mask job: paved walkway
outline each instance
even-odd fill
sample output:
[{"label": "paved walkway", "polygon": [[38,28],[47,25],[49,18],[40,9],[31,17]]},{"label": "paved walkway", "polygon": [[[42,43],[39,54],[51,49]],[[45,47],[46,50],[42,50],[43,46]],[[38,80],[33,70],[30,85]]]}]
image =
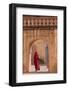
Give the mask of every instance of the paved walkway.
[{"label": "paved walkway", "polygon": [[[44,65],[40,66],[40,70],[36,71],[39,72],[48,72],[48,70],[47,66],[42,66]],[[32,66],[31,67],[30,73],[31,72],[36,72],[34,65]]]}]

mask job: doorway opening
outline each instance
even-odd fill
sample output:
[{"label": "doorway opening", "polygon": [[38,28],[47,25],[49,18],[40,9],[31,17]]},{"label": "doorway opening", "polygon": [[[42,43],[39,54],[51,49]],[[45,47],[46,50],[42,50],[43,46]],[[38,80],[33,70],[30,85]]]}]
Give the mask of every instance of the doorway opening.
[{"label": "doorway opening", "polygon": [[[48,72],[48,68],[49,58],[48,48],[48,44],[43,40],[35,40],[32,44],[30,48],[29,61],[29,72],[40,72],[41,73]],[[40,68],[37,70],[36,71],[34,60],[35,53],[37,53],[38,58],[38,62],[39,62],[37,66],[38,67]]]}]

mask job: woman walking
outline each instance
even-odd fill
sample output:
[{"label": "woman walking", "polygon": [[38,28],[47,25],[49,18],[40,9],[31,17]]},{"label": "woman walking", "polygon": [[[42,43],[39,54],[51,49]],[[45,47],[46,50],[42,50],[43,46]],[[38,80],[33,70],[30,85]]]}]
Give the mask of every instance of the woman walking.
[{"label": "woman walking", "polygon": [[34,63],[36,72],[37,70],[41,70],[40,69],[39,57],[37,51],[35,51],[34,56]]}]

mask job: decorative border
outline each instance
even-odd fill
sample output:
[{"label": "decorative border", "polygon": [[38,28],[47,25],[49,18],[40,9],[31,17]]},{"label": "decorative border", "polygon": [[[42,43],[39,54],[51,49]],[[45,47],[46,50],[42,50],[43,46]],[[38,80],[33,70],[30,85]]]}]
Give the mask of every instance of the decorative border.
[{"label": "decorative border", "polygon": [[[50,29],[53,30],[54,28],[57,28],[57,16],[47,16],[45,17],[45,16],[39,16],[39,15],[23,15],[25,17],[26,16],[27,17],[27,20],[26,19],[22,21],[24,22],[24,26],[23,27],[26,28],[26,31],[29,28],[29,29],[31,28],[31,29],[33,28],[36,27],[36,28],[43,28],[43,29],[45,28],[49,30]],[[40,19],[40,17],[44,17],[45,19],[42,19],[42,18]],[[36,17],[39,19],[35,20]],[[29,19],[34,18],[32,20]],[[33,25],[31,24],[32,21]],[[47,19],[49,17],[49,19]],[[26,22],[28,22],[26,23]],[[29,18],[28,18],[29,17]],[[48,23],[47,22],[48,22]],[[36,23],[36,24],[35,24]],[[27,28],[26,28],[27,27]]]}]

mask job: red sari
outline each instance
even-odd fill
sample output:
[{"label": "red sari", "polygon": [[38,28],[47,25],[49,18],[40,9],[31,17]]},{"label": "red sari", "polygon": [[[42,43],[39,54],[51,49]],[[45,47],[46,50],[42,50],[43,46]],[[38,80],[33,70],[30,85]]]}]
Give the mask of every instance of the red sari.
[{"label": "red sari", "polygon": [[38,70],[40,70],[39,58],[38,53],[36,51],[34,54],[34,63],[36,72]]}]

